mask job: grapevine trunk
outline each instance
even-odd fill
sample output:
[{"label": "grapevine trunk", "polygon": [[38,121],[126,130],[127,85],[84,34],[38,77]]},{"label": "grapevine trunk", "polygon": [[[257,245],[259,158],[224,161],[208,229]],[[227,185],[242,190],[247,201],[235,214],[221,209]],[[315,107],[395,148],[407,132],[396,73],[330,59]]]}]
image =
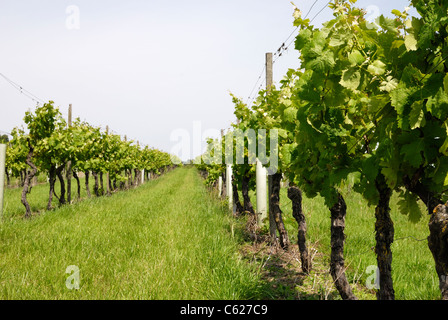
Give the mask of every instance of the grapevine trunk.
[{"label": "grapevine trunk", "polygon": [[334,206],[330,209],[331,215],[331,245],[330,268],[330,272],[336,287],[343,300],[357,300],[356,296],[354,295],[346,277],[345,270],[345,265],[343,253],[344,249],[345,236],[344,231],[345,227],[346,205],[344,198],[339,193],[337,201]]},{"label": "grapevine trunk", "polygon": [[279,234],[279,239],[281,247],[285,250],[287,250],[290,244],[286,229],[282,217],[282,212],[280,208],[280,185],[282,177],[282,173],[277,173],[272,176],[272,183],[270,197],[270,211],[272,208],[272,214],[275,220]]},{"label": "grapevine trunk", "polygon": [[380,286],[377,296],[378,300],[395,300],[391,270],[392,272],[392,256],[391,245],[394,239],[394,226],[390,214],[389,202],[393,191],[387,186],[384,175],[380,174],[376,180],[376,187],[379,193],[379,201],[375,210],[376,224],[375,222],[376,241],[375,252],[377,256],[377,260],[380,276],[379,282]]},{"label": "grapevine trunk", "polygon": [[302,209],[302,194],[300,189],[296,186],[291,185],[288,189],[288,197],[292,202],[292,213],[298,224],[298,245],[301,259],[302,271],[305,273],[309,273],[311,269],[312,265],[311,259],[306,243],[306,239],[307,225],[305,216]]},{"label": "grapevine trunk", "polygon": [[47,210],[51,210],[52,208],[52,204],[53,196],[55,192],[56,171],[56,169],[54,165],[52,165],[49,170],[49,197],[47,206]]},{"label": "grapevine trunk", "polygon": [[77,194],[79,200],[81,196],[81,190],[80,181],[76,171],[73,171],[73,177],[76,179],[77,183]]},{"label": "grapevine trunk", "polygon": [[66,191],[65,186],[64,178],[63,177],[62,172],[65,166],[65,164],[62,165],[56,169],[56,175],[58,178],[60,183],[61,191],[60,197],[59,200],[60,205],[62,205],[66,203],[65,196]]},{"label": "grapevine trunk", "polygon": [[86,192],[89,199],[91,196],[90,188],[89,183],[89,177],[90,173],[89,171],[85,171],[85,180]]},{"label": "grapevine trunk", "polygon": [[448,203],[444,205],[438,205],[434,210],[429,222],[430,234],[428,238],[428,245],[431,251],[435,261],[436,272],[437,272],[439,279],[439,287],[441,291],[441,296],[443,300],[448,300]]},{"label": "grapevine trunk", "polygon": [[29,151],[26,160],[26,164],[31,167],[31,171],[26,171],[25,178],[23,184],[23,188],[21,197],[21,201],[23,205],[24,205],[26,210],[25,214],[25,218],[30,218],[32,213],[31,210],[30,206],[27,199],[27,194],[30,192],[31,188],[31,181],[36,174],[37,172],[37,168],[33,162],[31,160],[33,157],[34,152],[34,148],[31,144],[29,138],[28,141],[27,139]]},{"label": "grapevine trunk", "polygon": [[240,215],[243,213],[244,209],[240,201],[239,197],[237,184],[235,180],[234,176],[232,176],[232,182],[233,200],[236,207],[236,215]]}]

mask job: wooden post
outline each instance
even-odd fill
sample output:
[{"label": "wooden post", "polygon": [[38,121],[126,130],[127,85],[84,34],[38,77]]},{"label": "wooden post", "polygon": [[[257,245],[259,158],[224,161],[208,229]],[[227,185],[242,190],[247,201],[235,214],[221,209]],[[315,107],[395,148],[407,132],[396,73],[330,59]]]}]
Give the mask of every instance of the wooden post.
[{"label": "wooden post", "polygon": [[[71,202],[71,190],[72,170],[72,165],[71,161],[69,161],[68,160],[66,169],[67,189],[67,203],[70,204]],[[69,104],[68,115],[68,127],[70,128],[72,125],[72,104]]]},{"label": "wooden post", "polygon": [[268,92],[269,93],[273,84],[273,57],[272,53],[266,53],[266,88]]},{"label": "wooden post", "polygon": [[71,127],[72,123],[72,104],[69,104],[68,115],[68,126]]},{"label": "wooden post", "polygon": [[[111,195],[111,184],[109,171],[107,171],[106,174],[106,189],[107,195]],[[110,126],[106,125],[106,133],[107,137],[109,133],[109,127]]]},{"label": "wooden post", "polygon": [[[227,187],[226,185],[227,181],[225,181],[227,177],[226,172],[224,176],[223,173],[220,177],[221,182],[221,186],[220,190],[219,195],[220,198],[224,198],[226,195],[223,193],[226,192],[227,192]],[[224,137],[225,134],[224,129],[221,129],[221,142],[223,141]],[[224,151],[225,153],[225,150]]]},{"label": "wooden post", "polygon": [[0,223],[3,219],[3,206],[4,196],[5,176],[5,171],[6,151],[7,145],[5,144],[0,144]]},{"label": "wooden post", "polygon": [[[138,186],[139,185],[141,181],[139,174],[140,174],[140,171],[137,167],[134,171],[135,177],[135,186]],[[137,141],[137,148],[140,149],[139,141]]]},{"label": "wooden post", "polygon": [[[270,235],[272,239],[276,239],[276,233],[277,227],[273,213],[272,206],[271,196],[272,192],[272,175],[268,175],[268,182],[269,204],[269,220],[270,226],[269,224]],[[266,53],[266,89],[268,94],[270,93],[272,85],[273,85],[273,57],[272,53]]]}]

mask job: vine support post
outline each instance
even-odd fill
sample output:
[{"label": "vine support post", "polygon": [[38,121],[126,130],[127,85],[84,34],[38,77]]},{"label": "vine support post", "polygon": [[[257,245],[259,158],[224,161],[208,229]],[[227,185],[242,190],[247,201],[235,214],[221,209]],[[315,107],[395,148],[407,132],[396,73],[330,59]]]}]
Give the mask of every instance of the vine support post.
[{"label": "vine support post", "polygon": [[271,53],[266,53],[266,88],[269,94],[273,83],[273,54]]},{"label": "vine support post", "polygon": [[[276,234],[277,226],[274,215],[273,204],[271,200],[273,180],[273,176],[269,174],[268,178],[269,208],[269,223],[270,223],[269,227],[270,235],[273,240],[277,238]],[[266,86],[267,94],[271,93],[271,88],[273,84],[273,54],[269,52],[266,55]]]},{"label": "vine support post", "polygon": [[267,189],[266,191],[267,183],[267,170],[263,166],[261,162],[257,158],[256,163],[256,205],[258,221],[257,222],[260,227],[263,223],[263,222],[267,217]]},{"label": "vine support post", "polygon": [[220,198],[222,193],[223,181],[222,176],[219,176],[218,179],[218,194]]},{"label": "vine support post", "polygon": [[232,182],[231,184],[233,172],[232,171],[232,166],[231,164],[227,164],[226,169],[226,191],[228,199],[229,206],[229,210],[231,210],[233,214],[234,210],[235,211],[233,203],[233,197]]},{"label": "vine support post", "polygon": [[6,151],[7,145],[5,144],[0,144],[0,223],[3,219],[3,206],[4,196],[5,176],[5,171]]},{"label": "vine support post", "polygon": [[[67,189],[67,203],[70,204],[71,202],[71,189],[72,169],[72,164],[70,160],[67,163],[66,169]],[[70,128],[72,125],[72,104],[69,104],[68,113],[68,127]]]},{"label": "vine support post", "polygon": [[[106,173],[106,183],[107,195],[111,195],[111,190],[110,175],[108,170]],[[106,135],[110,134],[109,133],[109,127],[107,124],[106,129]]]}]

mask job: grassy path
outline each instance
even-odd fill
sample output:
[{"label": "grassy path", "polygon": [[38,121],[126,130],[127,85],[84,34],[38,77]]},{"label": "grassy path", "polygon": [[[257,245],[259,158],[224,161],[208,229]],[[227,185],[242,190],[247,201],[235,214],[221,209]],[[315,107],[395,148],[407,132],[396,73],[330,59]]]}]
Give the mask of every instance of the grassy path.
[{"label": "grassy path", "polygon": [[[260,297],[263,285],[253,267],[243,261],[238,254],[238,242],[231,235],[228,216],[208,194],[195,169],[180,168],[158,179],[133,190],[115,194],[111,197],[93,198],[43,214],[28,221],[20,219],[7,219],[0,227],[0,299],[248,299]],[[66,279],[73,274],[65,272],[68,266],[76,266],[79,270],[80,288],[71,290],[66,287]],[[16,197],[20,190],[8,192],[7,197]],[[33,193],[45,195],[45,191],[33,190]],[[47,190],[46,185],[34,187]]]},{"label": "grassy path", "polygon": [[[20,189],[8,189],[5,194],[6,212],[4,221],[0,226],[0,299],[255,299],[262,298],[339,299],[328,273],[329,245],[329,214],[321,198],[311,199],[304,198],[303,206],[307,216],[309,245],[314,258],[313,272],[307,276],[301,275],[297,250],[287,253],[272,253],[270,248],[260,244],[245,243],[242,250],[240,232],[244,228],[245,220],[231,218],[204,186],[196,170],[192,168],[180,168],[136,189],[117,193],[110,197],[86,199],[76,204],[40,214],[28,221],[22,219],[23,207],[20,202]],[[427,246],[427,215],[414,225],[398,212],[395,194],[391,205],[396,237],[393,246],[393,277],[397,299],[439,299],[439,290],[432,257]],[[347,275],[360,299],[375,299],[374,290],[366,290],[367,267],[376,264],[374,251],[374,212],[357,194],[348,192],[346,196],[348,206],[345,255],[348,268]],[[284,220],[292,243],[296,243],[297,225],[291,214],[291,204],[286,195],[286,189],[282,189],[281,202]],[[48,194],[48,186],[43,184],[34,187],[29,198],[34,211],[38,212],[45,208]],[[76,266],[79,270],[80,288],[71,290],[66,287],[66,279],[73,274],[65,272],[68,266]],[[231,225],[235,226],[235,236],[231,229]],[[243,250],[246,257],[240,257]]]}]

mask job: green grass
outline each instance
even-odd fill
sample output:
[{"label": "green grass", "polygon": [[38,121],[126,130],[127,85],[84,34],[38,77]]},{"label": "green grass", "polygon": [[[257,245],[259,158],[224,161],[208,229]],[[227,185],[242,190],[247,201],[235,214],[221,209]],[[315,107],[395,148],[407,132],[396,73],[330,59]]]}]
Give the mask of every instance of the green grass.
[{"label": "green grass", "polygon": [[[92,198],[48,212],[43,212],[29,220],[22,219],[23,211],[20,202],[20,189],[7,190],[5,197],[6,203],[5,218],[0,227],[0,299],[257,299],[264,294],[264,285],[254,266],[243,261],[238,252],[239,240],[237,236],[232,236],[230,218],[220,204],[209,195],[195,169],[179,168],[156,180],[151,181],[136,189],[117,193],[110,197]],[[48,188],[45,184],[33,188],[29,198],[35,212],[46,206]],[[66,273],[67,266],[78,266],[80,273],[80,290],[66,288],[66,279],[71,275]]]},{"label": "green grass", "polygon": [[[395,240],[391,247],[393,256],[392,267],[392,273],[396,300],[440,300],[440,292],[438,286],[438,281],[433,258],[427,244],[426,238],[429,234],[428,226],[429,216],[424,215],[418,223],[413,223],[409,221],[407,216],[400,214],[397,205],[397,194],[394,193],[391,202],[391,216],[394,222],[395,234]],[[347,276],[353,287],[356,295],[361,299],[376,299],[375,292],[367,289],[366,284],[367,277],[371,275],[366,273],[367,266],[376,265],[376,256],[372,248],[375,244],[375,224],[374,207],[368,207],[366,201],[357,193],[346,190],[343,194],[347,204],[345,257],[348,268]],[[308,230],[307,235],[308,243],[324,255],[324,266],[329,269],[330,243],[330,211],[325,207],[323,198],[319,197],[310,200],[303,194],[303,208],[307,221]],[[297,224],[292,215],[291,202],[287,196],[287,188],[281,188],[281,206],[286,227],[290,238],[292,242],[297,243]],[[426,213],[425,206],[421,203],[422,213]],[[255,193],[250,193],[255,204]]]},{"label": "green grass", "polygon": [[[282,298],[282,292],[275,292],[260,275],[259,267],[267,261],[265,257],[258,261],[244,259],[239,252],[243,240],[239,228],[244,228],[244,222],[229,217],[226,205],[212,197],[194,168],[180,168],[133,190],[119,192],[110,197],[87,199],[82,181],[82,201],[47,212],[48,184],[35,186],[28,198],[34,212],[40,212],[30,220],[23,220],[24,209],[20,201],[20,189],[7,189],[5,193],[5,214],[0,229],[0,299],[241,299]],[[424,216],[416,225],[398,212],[396,193],[391,203],[391,213],[395,228],[395,240],[392,245],[393,261],[392,270],[396,299],[440,299],[440,294],[433,259],[425,240],[428,235],[428,216]],[[347,204],[345,259],[348,267],[347,275],[359,299],[376,299],[374,291],[366,289],[367,267],[376,264],[376,257],[372,248],[375,244],[374,223],[374,207],[368,207],[361,196],[348,190],[343,193]],[[318,251],[315,260],[315,270],[296,287],[296,294],[304,298],[339,298],[328,275],[330,248],[330,215],[322,198],[309,199],[304,197],[303,206],[307,221],[309,247]],[[281,191],[281,203],[285,224],[292,242],[297,242],[297,224],[291,214],[291,204],[284,187]],[[66,268],[72,264],[80,268],[80,290],[69,290],[65,283],[70,274],[66,274]],[[321,281],[322,273],[327,273],[326,278]],[[255,195],[251,194],[255,206]]]}]

